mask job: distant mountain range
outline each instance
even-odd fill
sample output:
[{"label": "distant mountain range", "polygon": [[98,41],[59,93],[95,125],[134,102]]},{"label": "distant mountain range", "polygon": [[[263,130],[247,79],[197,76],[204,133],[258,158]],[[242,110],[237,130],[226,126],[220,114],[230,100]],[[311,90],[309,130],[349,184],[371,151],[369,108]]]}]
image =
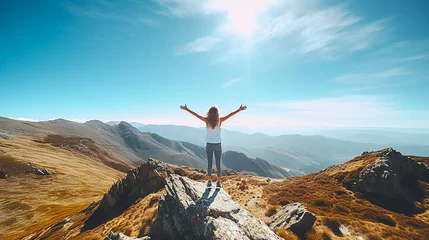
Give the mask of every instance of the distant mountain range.
[{"label": "distant mountain range", "polygon": [[419,133],[411,132],[401,132],[389,130],[362,129],[361,129],[343,129],[339,130],[332,130],[320,132],[325,136],[333,137],[339,139],[360,142],[364,143],[387,144],[392,144],[396,145],[400,144],[405,145],[425,145],[429,146],[429,135],[428,130],[423,130]]},{"label": "distant mountain range", "polygon": [[[207,159],[204,147],[183,141],[177,141],[168,139],[156,133],[142,132],[128,123],[124,122],[112,126],[97,120],[93,120],[83,123],[79,123],[61,119],[42,122],[31,122],[21,121],[4,118],[0,118],[0,136],[8,137],[11,136],[34,135],[46,138],[42,141],[58,145],[69,145],[65,147],[83,150],[79,141],[83,141],[88,142],[88,139],[92,140],[96,146],[84,146],[86,151],[101,158],[105,159],[111,166],[116,167],[123,171],[125,166],[133,167],[150,158],[159,159],[167,163],[192,167],[202,169],[207,169]],[[231,170],[247,172],[261,176],[285,178],[293,175],[279,167],[261,159],[256,160],[247,157],[240,159],[251,167],[247,169],[239,168],[235,168],[236,165],[230,165]],[[78,136],[81,140],[74,138],[69,136]],[[227,162],[234,160],[227,157]],[[256,166],[261,163],[263,166]],[[107,153],[101,155],[100,152]],[[60,141],[65,143],[56,143]]]},{"label": "distant mountain range", "polygon": [[[118,162],[131,167],[150,157],[174,164],[206,169],[207,163],[204,142],[205,129],[184,126],[166,125],[148,125],[133,123],[138,129],[126,122],[111,122],[107,124],[97,120],[89,121],[85,123],[78,123],[62,119],[42,122],[33,122],[19,121],[0,117],[0,134],[19,134],[23,135],[38,134],[74,135],[92,139],[100,147],[110,154],[106,157],[109,162]],[[394,147],[405,154],[409,154],[425,156],[429,156],[429,146],[421,144],[404,144],[398,143],[388,144],[364,143],[342,140],[315,135],[311,136],[297,135],[291,135],[269,136],[261,133],[249,134],[223,129],[222,136],[224,153],[231,151],[245,154],[250,165],[264,164],[256,159],[266,160],[269,164],[278,166],[282,169],[287,169],[287,174],[274,167],[268,174],[261,170],[253,171],[259,167],[237,171],[252,172],[257,175],[274,177],[279,176],[301,175],[321,170],[333,164],[337,164],[360,154],[365,151],[371,151],[388,147]],[[226,157],[224,156],[224,165],[228,168]]]},{"label": "distant mountain range", "polygon": [[[397,149],[405,154],[413,154],[425,156],[429,156],[429,136],[423,135],[417,135],[417,141],[384,141],[376,130],[371,138],[365,141],[365,135],[360,138],[351,136],[345,140],[317,135],[289,135],[271,136],[261,133],[249,134],[223,129],[222,134],[222,142],[224,150],[231,150],[243,153],[252,158],[260,157],[274,164],[300,172],[308,173],[318,171],[330,165],[340,163],[364,152],[390,147]],[[139,131],[156,133],[170,139],[189,142],[203,147],[204,143],[205,129],[184,126],[170,125],[145,125],[139,127]],[[338,131],[335,136],[339,136],[340,131]],[[379,135],[380,141],[375,141]]]}]

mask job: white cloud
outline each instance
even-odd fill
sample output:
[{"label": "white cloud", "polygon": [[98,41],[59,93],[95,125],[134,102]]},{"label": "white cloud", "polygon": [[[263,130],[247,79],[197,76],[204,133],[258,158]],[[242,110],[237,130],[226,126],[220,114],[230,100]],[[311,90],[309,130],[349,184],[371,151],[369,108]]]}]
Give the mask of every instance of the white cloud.
[{"label": "white cloud", "polygon": [[243,80],[240,78],[235,78],[233,79],[232,79],[224,83],[222,87],[225,88],[232,87],[230,86],[234,85],[239,82]]},{"label": "white cloud", "polygon": [[259,41],[264,41],[276,38],[282,39],[293,49],[297,49],[292,52],[299,54],[307,54],[313,52],[318,53],[324,56],[335,56],[348,52],[361,50],[370,47],[377,38],[379,34],[385,27],[386,20],[382,20],[368,23],[362,23],[362,17],[355,15],[348,11],[342,6],[337,6],[325,9],[314,9],[310,7],[307,9],[295,12],[293,7],[281,15],[271,19],[264,28]]},{"label": "white cloud", "polygon": [[[224,23],[211,33],[226,41],[233,37],[237,40],[231,48],[242,48],[242,42],[251,40],[254,45],[273,40],[282,41],[284,48],[281,52],[287,52],[300,55],[315,53],[327,58],[334,58],[346,53],[369,48],[381,39],[382,34],[389,20],[384,19],[371,22],[363,22],[364,18],[346,10],[345,5],[323,8],[314,6],[311,1],[288,1],[284,0],[260,1],[233,1],[217,0],[198,2],[194,1],[158,0],[163,6],[167,7],[172,15],[183,17],[194,14],[208,14],[223,13]],[[199,49],[198,44],[204,44],[200,38],[187,44],[192,44],[194,48]],[[181,13],[173,15],[172,8]],[[235,38],[239,35],[249,36],[243,38]],[[204,45],[200,45],[202,49],[207,49]]]},{"label": "white cloud", "polygon": [[379,72],[367,73],[354,73],[342,75],[333,79],[332,81],[335,82],[345,84],[358,84],[362,85],[366,84],[366,85],[370,84],[372,84],[370,85],[383,83],[387,81],[392,81],[392,79],[398,77],[408,75],[412,73],[401,68],[394,68],[392,69],[391,69]]},{"label": "white cloud", "polygon": [[159,26],[159,22],[156,21],[152,19],[148,18],[140,18],[140,22],[146,25],[154,27]]},{"label": "white cloud", "polygon": [[412,56],[403,58],[403,60],[407,61],[420,60],[427,60],[429,59],[429,55],[415,55],[417,56]]},{"label": "white cloud", "polygon": [[[138,11],[139,8],[135,8],[136,10],[129,12],[125,13],[117,10],[119,9],[117,3],[102,0],[98,0],[93,3],[86,6],[83,6],[70,3],[65,3],[64,8],[70,13],[77,16],[82,17],[89,18],[100,21],[114,21],[123,22],[137,27],[139,23],[144,24],[150,26],[156,26],[160,24],[152,19],[145,17],[141,17],[141,15]],[[99,4],[93,4],[97,2]]]},{"label": "white cloud", "polygon": [[160,5],[165,8],[167,10],[160,13],[167,14],[177,17],[184,17],[193,15],[198,14],[203,14],[207,12],[207,10],[206,5],[207,5],[209,1],[205,0],[154,0]]},{"label": "white cloud", "polygon": [[22,121],[37,122],[41,121],[37,119],[26,118],[20,117],[16,118],[12,118],[12,119]]},{"label": "white cloud", "polygon": [[386,59],[396,62],[401,61],[401,62],[406,61],[423,61],[429,59],[429,39],[424,39],[422,40],[416,40],[400,41],[389,44],[375,52],[377,55]]},{"label": "white cloud", "polygon": [[125,17],[115,13],[101,11],[88,8],[84,8],[73,4],[66,4],[65,7],[70,13],[80,16],[93,18],[94,19],[98,19],[102,20],[109,19],[120,20],[129,21],[129,19]]},{"label": "white cloud", "polygon": [[195,40],[189,43],[182,48],[177,51],[178,54],[199,53],[202,52],[207,52],[212,51],[217,44],[222,41],[222,39],[218,37],[211,35],[207,35],[209,36],[202,37]]}]

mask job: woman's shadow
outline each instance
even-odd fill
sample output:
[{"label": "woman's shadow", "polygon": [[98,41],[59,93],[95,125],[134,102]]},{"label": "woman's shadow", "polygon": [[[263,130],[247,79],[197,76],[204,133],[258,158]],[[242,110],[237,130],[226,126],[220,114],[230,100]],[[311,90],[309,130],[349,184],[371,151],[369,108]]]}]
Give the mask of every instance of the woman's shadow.
[{"label": "woman's shadow", "polygon": [[195,200],[195,205],[190,209],[196,209],[196,213],[199,217],[203,217],[207,216],[210,212],[209,206],[210,208],[210,206],[214,201],[220,190],[220,188],[216,188],[212,195],[209,197],[210,191],[211,193],[212,188],[206,187],[205,191],[204,192],[200,198],[196,201]]}]

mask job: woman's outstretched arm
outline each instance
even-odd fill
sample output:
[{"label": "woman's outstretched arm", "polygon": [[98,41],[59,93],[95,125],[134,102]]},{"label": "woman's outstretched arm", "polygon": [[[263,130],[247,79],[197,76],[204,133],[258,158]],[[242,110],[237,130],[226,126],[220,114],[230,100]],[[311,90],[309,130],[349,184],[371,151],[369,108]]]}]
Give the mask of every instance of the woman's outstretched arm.
[{"label": "woman's outstretched arm", "polygon": [[182,110],[186,110],[187,111],[191,114],[203,121],[206,122],[206,118],[203,117],[189,109],[186,105],[185,103],[185,105],[181,105],[180,107]]},{"label": "woman's outstretched arm", "polygon": [[243,110],[245,110],[248,108],[245,106],[241,105],[237,110],[232,112],[226,116],[225,117],[221,117],[220,119],[220,123],[224,122],[225,121],[234,115]]}]

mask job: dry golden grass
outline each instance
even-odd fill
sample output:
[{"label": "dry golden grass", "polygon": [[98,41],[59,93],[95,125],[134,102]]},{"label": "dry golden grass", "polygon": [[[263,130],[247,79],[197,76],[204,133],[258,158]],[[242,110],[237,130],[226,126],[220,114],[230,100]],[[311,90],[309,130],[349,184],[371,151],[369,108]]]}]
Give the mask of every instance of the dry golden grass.
[{"label": "dry golden grass", "polygon": [[411,156],[407,156],[410,158],[416,161],[422,162],[426,164],[428,167],[429,165],[429,157],[412,156]]},{"label": "dry golden grass", "polygon": [[368,201],[362,194],[354,193],[342,186],[343,181],[351,181],[356,178],[355,173],[364,166],[375,160],[375,158],[368,154],[356,158],[346,164],[332,167],[324,171],[302,177],[298,177],[287,179],[280,183],[270,184],[263,188],[263,197],[267,199],[267,204],[280,206],[294,202],[301,202],[312,212],[323,219],[322,224],[330,228],[337,235],[341,235],[336,229],[339,223],[350,226],[355,234],[365,236],[371,234],[375,236],[379,235],[384,239],[406,238],[409,239],[422,239],[429,235],[429,215],[428,211],[429,207],[429,184],[423,182],[419,182],[423,188],[426,198],[420,205],[426,211],[421,214],[408,216],[387,210]]},{"label": "dry golden grass", "polygon": [[267,206],[265,214],[265,216],[270,217],[277,213],[277,212],[279,208],[278,206],[268,205],[270,206]]},{"label": "dry golden grass", "polygon": [[86,239],[103,240],[111,231],[117,233],[121,232],[129,236],[136,237],[147,235],[150,231],[153,224],[157,217],[157,209],[160,196],[166,192],[162,190],[158,192],[150,194],[143,198],[138,199],[135,203],[128,208],[120,215],[92,229],[81,232],[84,228],[85,222],[98,206],[98,203],[93,205],[85,211],[84,211],[71,215],[68,222],[60,222],[56,224],[28,236],[24,239],[50,239],[54,240],[59,239]]},{"label": "dry golden grass", "polygon": [[377,234],[371,233],[367,235],[366,238],[368,240],[382,240],[382,236],[381,238],[380,234]]},{"label": "dry golden grass", "polygon": [[[124,174],[98,161],[92,157],[78,152],[51,146],[47,144],[34,142],[35,137],[17,137],[8,139],[0,139],[0,150],[3,154],[0,162],[10,175],[8,179],[0,179],[0,239],[16,239],[48,226],[75,212],[82,210],[92,202],[101,198],[105,191],[118,179],[124,176]],[[27,162],[31,162],[54,171],[56,174],[48,176],[39,176],[25,172]]]},{"label": "dry golden grass", "polygon": [[335,238],[331,232],[327,230],[318,231],[312,230],[307,233],[306,238],[308,240],[330,240],[334,238]]},{"label": "dry golden grass", "polygon": [[282,229],[278,231],[277,230],[276,234],[286,240],[299,240],[299,239],[296,235],[289,231],[284,229]]}]

